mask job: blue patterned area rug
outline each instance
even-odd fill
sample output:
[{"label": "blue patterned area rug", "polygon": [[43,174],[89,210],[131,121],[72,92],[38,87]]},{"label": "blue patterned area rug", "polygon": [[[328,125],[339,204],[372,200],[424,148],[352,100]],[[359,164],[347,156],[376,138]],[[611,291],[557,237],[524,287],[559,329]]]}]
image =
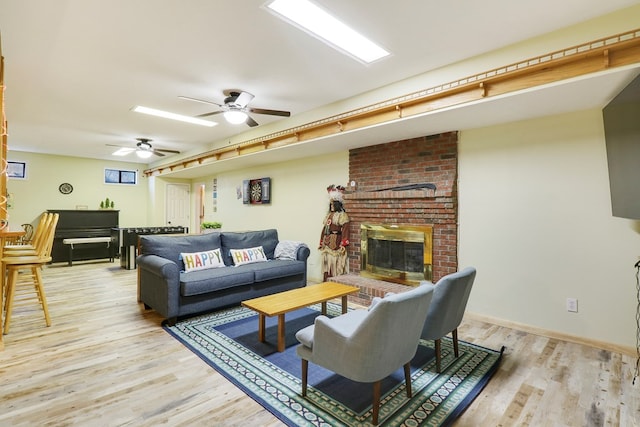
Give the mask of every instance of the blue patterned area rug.
[{"label": "blue patterned area rug", "polygon": [[[350,381],[313,363],[309,363],[307,398],[301,396],[301,362],[294,351],[298,343],[294,334],[300,329],[311,324],[320,311],[320,305],[287,313],[286,318],[286,349],[283,353],[276,352],[277,336],[277,318],[266,318],[266,342],[260,343],[257,337],[258,317],[256,313],[243,307],[237,307],[180,321],[174,326],[163,326],[167,331],[235,385],[289,426],[365,426],[371,423],[372,385]],[[383,381],[380,414],[380,426],[449,426],[470,404],[479,394],[498,367],[504,348],[497,352],[459,340],[460,358],[454,357],[451,339],[444,338],[442,342],[442,374],[436,374],[433,342],[423,341],[411,363],[413,398],[407,399],[402,368]],[[340,305],[328,303],[328,316],[340,315]]]}]

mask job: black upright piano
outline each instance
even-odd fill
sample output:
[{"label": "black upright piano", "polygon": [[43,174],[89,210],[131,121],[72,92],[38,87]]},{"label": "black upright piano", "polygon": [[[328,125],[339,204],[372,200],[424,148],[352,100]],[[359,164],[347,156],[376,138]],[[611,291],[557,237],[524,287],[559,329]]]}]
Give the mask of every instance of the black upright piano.
[{"label": "black upright piano", "polygon": [[[52,253],[52,262],[65,262],[69,260],[69,249],[68,245],[63,244],[63,240],[68,238],[111,237],[111,229],[119,226],[119,210],[48,210],[48,212],[59,214],[59,220],[55,232]],[[73,252],[73,260],[84,260],[106,258],[113,258],[118,249],[113,244],[107,245],[103,243],[79,244]]]}]

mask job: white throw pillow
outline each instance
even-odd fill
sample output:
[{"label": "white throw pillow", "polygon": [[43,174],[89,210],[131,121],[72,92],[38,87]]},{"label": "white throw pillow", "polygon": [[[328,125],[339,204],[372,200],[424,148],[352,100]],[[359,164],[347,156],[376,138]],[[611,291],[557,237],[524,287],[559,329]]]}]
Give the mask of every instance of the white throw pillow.
[{"label": "white throw pillow", "polygon": [[225,267],[220,248],[218,249],[207,251],[192,253],[181,253],[179,258],[183,261],[184,267],[184,271],[188,273],[194,271],[214,268]]},{"label": "white throw pillow", "polygon": [[283,260],[285,259],[292,260],[297,260],[297,250],[303,243],[301,242],[286,240],[282,241],[279,241],[275,249],[274,258]]},{"label": "white throw pillow", "polygon": [[268,261],[262,246],[257,247],[242,249],[230,249],[230,253],[233,263],[237,266],[245,264]]}]

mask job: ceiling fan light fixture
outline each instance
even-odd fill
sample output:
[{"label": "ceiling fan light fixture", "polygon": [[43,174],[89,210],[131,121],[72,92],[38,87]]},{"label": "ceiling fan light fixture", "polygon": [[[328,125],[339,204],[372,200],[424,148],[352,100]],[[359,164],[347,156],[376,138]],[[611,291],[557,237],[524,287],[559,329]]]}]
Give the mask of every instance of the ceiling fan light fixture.
[{"label": "ceiling fan light fixture", "polygon": [[210,127],[217,125],[217,123],[193,117],[186,116],[142,106],[134,106],[133,111],[149,115],[190,123]]},{"label": "ceiling fan light fixture", "polygon": [[136,155],[140,158],[145,159],[150,158],[153,154],[153,152],[152,151],[148,151],[141,149],[137,150],[136,151]]},{"label": "ceiling fan light fixture", "polygon": [[223,114],[225,118],[229,123],[234,124],[240,124],[245,123],[248,117],[247,114],[242,111],[235,110],[231,110],[229,111],[225,111]]}]

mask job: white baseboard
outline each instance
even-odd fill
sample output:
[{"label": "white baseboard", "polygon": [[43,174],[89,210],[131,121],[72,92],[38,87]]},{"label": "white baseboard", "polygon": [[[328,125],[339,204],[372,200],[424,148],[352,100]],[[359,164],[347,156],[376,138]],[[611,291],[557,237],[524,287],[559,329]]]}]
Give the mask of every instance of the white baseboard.
[{"label": "white baseboard", "polygon": [[533,334],[589,346],[634,357],[638,356],[636,348],[631,347],[572,335],[511,321],[475,313],[465,312],[465,318],[481,321]]}]

